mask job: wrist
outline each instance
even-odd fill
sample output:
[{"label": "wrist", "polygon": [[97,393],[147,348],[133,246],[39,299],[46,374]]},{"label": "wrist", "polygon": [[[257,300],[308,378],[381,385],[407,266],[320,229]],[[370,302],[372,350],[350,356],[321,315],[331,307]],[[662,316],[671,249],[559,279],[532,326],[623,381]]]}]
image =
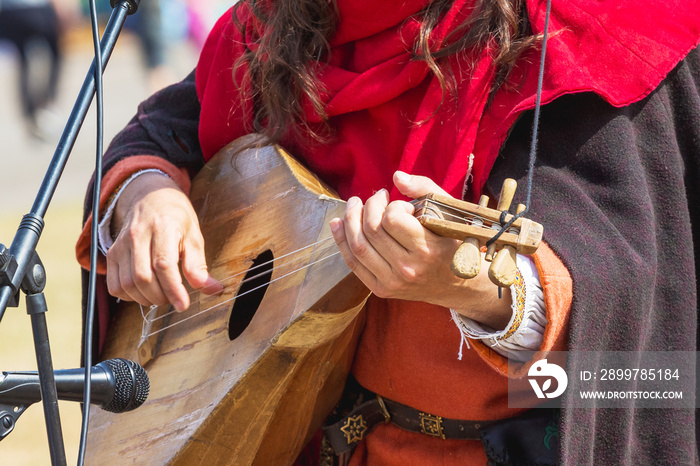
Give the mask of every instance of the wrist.
[{"label": "wrist", "polygon": [[113,239],[121,230],[127,217],[137,203],[153,192],[163,189],[173,189],[182,192],[178,185],[167,175],[159,171],[154,171],[141,174],[137,177],[130,181],[128,185],[124,187],[114,207],[114,212],[111,220],[110,229]]},{"label": "wrist", "polygon": [[489,298],[478,300],[462,300],[458,306],[448,307],[457,313],[475,321],[497,330],[505,329],[508,325],[512,317],[512,296],[510,288],[501,288],[501,292],[499,297],[498,287],[493,284],[493,290],[488,294]]},{"label": "wrist", "polygon": [[512,297],[510,288],[498,288],[488,277],[488,262],[482,260],[480,272],[476,277],[466,280],[462,279],[463,284],[458,293],[451,297],[447,307],[464,316],[495,329],[504,329],[510,322],[512,315]]}]

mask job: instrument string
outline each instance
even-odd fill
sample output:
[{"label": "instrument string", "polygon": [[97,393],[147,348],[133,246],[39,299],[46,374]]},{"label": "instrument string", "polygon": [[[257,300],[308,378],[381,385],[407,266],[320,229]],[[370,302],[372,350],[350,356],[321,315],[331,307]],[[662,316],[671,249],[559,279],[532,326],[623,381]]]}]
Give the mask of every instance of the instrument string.
[{"label": "instrument string", "polygon": [[[225,278],[218,280],[222,285],[238,277],[269,265],[276,261],[279,262],[288,257],[309,248],[325,242],[333,238],[328,237],[278,257],[277,259],[273,259],[254,266]],[[284,262],[269,269],[247,278],[241,281],[241,285],[259,278],[282,268],[287,267],[291,264],[308,258],[314,255],[321,255],[332,249],[334,245],[332,245],[320,250],[315,250],[309,253],[286,262]],[[188,292],[190,297],[202,291],[202,288]],[[297,272],[302,270],[306,267],[315,263],[314,262],[291,272]],[[168,315],[163,315],[154,319],[157,320],[165,317]],[[150,306],[156,308],[159,306]],[[173,314],[178,311],[172,311]]]},{"label": "instrument string", "polygon": [[[222,286],[243,274],[248,274],[252,271],[265,268],[262,272],[242,280],[239,286],[245,283],[259,278],[282,268],[288,267],[292,264],[316,255],[316,256],[325,254],[336,246],[334,243],[319,250],[317,246],[332,240],[332,236],[329,236],[295,250],[282,255],[276,258],[257,265],[219,280]],[[166,329],[183,322],[244,295],[253,292],[278,280],[286,277],[303,270],[340,253],[336,249],[336,252],[309,263],[283,275],[269,282],[235,296],[228,300],[180,320],[174,324],[149,334],[147,330],[148,325],[165,318],[173,314],[178,314],[177,311],[171,310],[159,316],[154,316],[160,306],[152,305],[148,312],[144,313],[143,306],[139,306],[141,311],[142,319],[142,339],[147,338]],[[286,259],[310,248],[314,248],[310,253],[285,261]],[[194,290],[189,293],[190,298],[203,290]],[[266,267],[275,262],[279,263],[268,270]],[[200,301],[198,300],[192,300],[192,304],[196,304]],[[224,286],[223,292],[228,287]]]},{"label": "instrument string", "polygon": [[[159,316],[152,317],[148,317],[150,314],[155,313],[159,306],[153,305],[144,317],[144,327],[149,323],[153,323],[159,320],[161,320],[173,314],[178,314],[178,311],[171,310]],[[241,286],[246,283],[255,280],[271,273],[274,271],[290,265],[290,263],[286,263],[255,275],[242,280],[239,285]],[[285,274],[280,278],[288,276],[301,271],[319,262],[335,255],[340,252],[337,252],[321,259],[310,263]],[[236,299],[270,284],[279,279],[275,279],[245,292],[236,295],[231,299]],[[202,291],[203,290],[196,290],[190,293],[191,296]],[[192,300],[192,304],[194,305],[199,303],[199,299],[195,300]],[[147,333],[145,329],[142,333],[143,334]],[[241,275],[242,273],[236,274]]]},{"label": "instrument string", "polygon": [[[267,261],[244,271],[234,273],[233,275],[223,278],[218,281],[221,283],[232,280],[241,275],[256,269],[266,267],[276,261],[278,262],[290,256],[292,256],[306,249],[314,247],[333,239],[334,237],[330,236],[320,240],[280,256],[278,258]],[[291,261],[290,263],[312,256],[314,252],[312,252]],[[190,296],[200,291],[201,290],[195,290],[190,292]],[[322,252],[328,249],[327,247],[326,249],[321,251]]]},{"label": "instrument string", "polygon": [[[277,259],[273,259],[249,268],[243,271],[238,272],[228,277],[218,280],[223,285],[244,274],[248,274],[252,271],[266,267],[276,261],[279,262],[286,258],[311,247],[314,247],[333,238],[328,237],[278,257]],[[282,263],[269,269],[247,278],[241,281],[241,285],[245,283],[259,278],[265,275],[281,268],[286,267],[295,262],[298,262],[314,255],[315,254],[320,255],[332,249],[334,245],[332,245],[320,250],[315,250],[307,254]],[[178,311],[172,311],[155,318],[151,322],[164,318],[173,313]],[[201,292],[201,289],[190,291],[188,296],[192,297],[196,294]],[[156,308],[159,306],[151,306],[151,308]],[[302,268],[295,271],[304,270]]]},{"label": "instrument string", "polygon": [[[323,249],[317,250],[315,249],[310,253],[294,258],[290,261],[279,263],[289,257],[297,254],[307,249],[316,247],[333,239],[332,236],[329,236],[273,259],[257,265],[243,271],[237,272],[218,281],[223,285],[233,280],[241,275],[249,273],[258,269],[263,269],[263,271],[257,274],[242,280],[239,286],[245,283],[259,278],[264,275],[288,266],[295,262],[302,261],[315,254],[320,255],[335,247],[334,244]],[[448,209],[455,210],[454,208],[438,201],[432,200],[427,200],[428,205],[429,203],[445,208],[441,210],[443,215],[462,221],[468,224],[474,219],[478,219],[489,222],[490,220],[480,216],[471,214],[467,212],[463,212],[463,216],[457,215],[447,211]],[[150,323],[153,323],[166,318],[171,315],[179,312],[172,310],[159,316],[153,316],[159,306],[150,306],[149,312],[144,313],[142,305],[141,308],[141,314],[144,321],[142,335],[147,338],[145,327]],[[295,270],[284,276],[298,272],[317,262],[313,262],[308,265]],[[270,271],[265,268],[275,261],[280,265],[274,266]],[[188,294],[192,297],[203,290],[194,290]],[[193,300],[192,303],[196,304],[198,300]],[[233,298],[243,296],[243,293]],[[260,287],[250,290],[255,291]]]},{"label": "instrument string", "polygon": [[[334,239],[329,236],[268,261],[262,263],[218,280],[224,287],[224,292],[227,288],[226,284],[245,274],[249,274],[253,271],[260,270],[260,272],[246,278],[239,283],[239,287],[245,283],[255,280],[313,256],[322,256],[337,246],[333,243],[321,249],[316,247]],[[327,255],[288,272],[272,280],[205,309],[182,318],[175,322],[152,332],[148,332],[149,325],[175,314],[181,314],[177,311],[170,310],[158,316],[154,315],[161,306],[151,305],[148,312],[144,312],[143,306],[139,306],[143,320],[142,329],[142,339],[148,338],[161,332],[181,324],[193,318],[215,309],[245,295],[256,291],[277,281],[292,275],[339,254],[338,249],[334,253]],[[479,215],[464,211],[460,214],[452,213],[461,211],[457,208],[435,200],[423,200],[423,205],[433,205],[441,207],[440,211],[443,216],[470,225],[479,220],[484,223],[490,223],[498,227],[498,223]],[[202,289],[190,291],[189,296],[191,297],[202,292]],[[294,256],[310,248],[314,249],[310,252],[294,258]],[[198,304],[200,300],[192,300],[192,305]],[[273,263],[277,263],[271,269],[267,267]],[[427,215],[423,214],[419,218]]]},{"label": "instrument string", "polygon": [[[144,321],[144,325],[142,328],[142,339],[148,338],[152,336],[181,324],[195,317],[211,311],[236,299],[246,295],[266,286],[303,270],[330,258],[340,254],[340,250],[311,262],[303,266],[274,279],[267,283],[258,286],[245,292],[232,297],[224,301],[218,303],[210,307],[193,314],[187,316],[167,326],[146,334],[145,326],[147,325],[148,321]],[[170,311],[163,316],[159,316],[161,318],[166,316],[179,313],[176,311]],[[151,306],[149,313],[159,307],[157,306]],[[141,307],[142,316],[144,315],[142,305]]]},{"label": "instrument string", "polygon": [[[483,223],[477,225],[482,226],[482,225],[486,226],[491,225],[491,228],[501,228],[501,224],[493,220],[480,215],[474,214],[470,212],[464,211],[436,200],[432,199],[427,199],[423,201],[423,205],[435,205],[445,208],[440,210],[441,214],[449,219],[455,219],[467,225],[474,225],[476,221],[481,221]],[[430,214],[422,214],[417,218],[430,217]],[[461,214],[456,214],[451,211],[461,212]],[[511,228],[507,231],[510,232]]]},{"label": "instrument string", "polygon": [[[450,212],[441,211],[442,217],[446,217],[450,220],[458,220],[454,223],[461,223],[469,225],[473,224],[475,220],[476,221],[480,220],[486,224],[498,223],[484,217],[475,215],[467,217],[468,216],[454,214]],[[418,219],[425,218],[436,218],[428,214],[422,214],[416,218]]]},{"label": "instrument string", "polygon": [[[454,206],[443,203],[434,199],[424,199],[419,203],[413,205],[417,208],[421,208],[424,207],[428,209],[433,205],[441,207],[440,212],[443,216],[446,216],[463,221],[464,223],[469,224],[475,220],[480,220],[494,223],[493,220],[487,218],[470,212],[464,211]],[[427,214],[422,214],[419,218],[430,215]],[[453,211],[459,212],[460,214],[453,213]]]}]

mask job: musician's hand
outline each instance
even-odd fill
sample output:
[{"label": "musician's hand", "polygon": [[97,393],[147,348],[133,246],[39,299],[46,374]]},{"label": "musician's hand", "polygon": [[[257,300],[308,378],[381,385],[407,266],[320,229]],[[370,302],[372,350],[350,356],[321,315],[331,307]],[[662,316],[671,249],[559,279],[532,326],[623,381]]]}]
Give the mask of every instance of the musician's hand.
[{"label": "musician's hand", "polygon": [[[358,197],[349,198],[345,218],[330,221],[334,237],[348,266],[376,296],[382,297],[426,302],[451,308],[494,328],[503,328],[508,322],[511,315],[509,290],[504,290],[504,299],[498,299],[498,288],[487,278],[487,266],[482,266],[480,275],[469,281],[456,277],[450,269],[451,260],[460,243],[452,239],[441,237],[424,228],[414,216],[414,208],[410,203],[403,201],[390,202],[387,190],[381,190],[368,199],[364,207]],[[397,172],[394,176],[394,182],[400,192],[414,199],[430,192],[446,193],[429,178]]]},{"label": "musician's hand", "polygon": [[107,255],[107,283],[110,294],[121,299],[135,301],[143,305],[171,303],[179,311],[189,308],[190,299],[181,277],[179,265],[185,278],[193,289],[201,289],[209,294],[221,291],[221,285],[208,273],[204,253],[204,243],[196,215],[188,198],[171,179],[156,173],[147,173],[138,177],[124,189],[116,205],[112,222],[112,232],[120,232]]}]

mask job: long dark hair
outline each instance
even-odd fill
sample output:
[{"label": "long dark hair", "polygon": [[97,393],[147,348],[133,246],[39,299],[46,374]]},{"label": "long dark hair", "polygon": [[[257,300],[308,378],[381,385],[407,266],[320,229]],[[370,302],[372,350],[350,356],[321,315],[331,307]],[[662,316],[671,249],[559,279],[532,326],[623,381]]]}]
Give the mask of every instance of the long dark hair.
[{"label": "long dark hair", "polygon": [[[254,105],[253,131],[264,134],[273,142],[278,142],[289,130],[302,131],[318,141],[324,141],[328,134],[308,125],[302,107],[302,96],[306,96],[323,121],[328,121],[320,95],[322,91],[316,72],[320,61],[328,57],[330,50],[329,39],[335,30],[338,14],[333,0],[248,0],[253,14],[267,26],[255,52],[249,49],[237,61],[234,68],[247,64],[246,85],[240,87],[252,89]],[[491,94],[505,83],[518,58],[527,50],[537,45],[540,37],[532,34],[526,12],[524,0],[477,0],[473,13],[447,38],[445,46],[436,50],[430,50],[429,38],[433,29],[452,4],[454,0],[434,0],[416,16],[421,20],[420,31],[413,50],[413,59],[425,61],[440,83],[443,91],[443,99],[455,87],[451,70],[443,65],[444,58],[464,50],[482,51],[489,43],[494,44],[494,61],[496,75]],[[234,8],[234,21],[238,16],[239,2]],[[245,35],[245,25],[237,21],[238,26]]]}]

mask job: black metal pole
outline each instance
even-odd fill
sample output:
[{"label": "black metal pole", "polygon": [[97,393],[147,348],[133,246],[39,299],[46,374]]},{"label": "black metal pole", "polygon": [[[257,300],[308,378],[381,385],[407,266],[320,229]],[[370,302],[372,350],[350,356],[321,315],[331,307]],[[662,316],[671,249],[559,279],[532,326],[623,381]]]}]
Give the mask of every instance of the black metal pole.
[{"label": "black metal pole", "polygon": [[42,292],[45,279],[44,271],[36,254],[36,247],[44,225],[43,218],[48,208],[95,93],[95,81],[96,71],[102,73],[108,62],[127,15],[136,11],[140,0],[110,0],[113,9],[100,44],[102,62],[98,63],[94,60],[89,70],[30,212],[23,217],[9,250],[0,244],[0,322],[9,303],[15,305],[20,288],[27,296],[27,311],[31,318],[39,376],[52,464],[62,466],[66,464],[65,454],[52,361],[45,315],[48,309]]},{"label": "black metal pole", "polygon": [[48,309],[43,292],[26,296],[27,311],[31,319],[43,406],[51,460],[52,465],[66,465],[65,449],[60,420],[60,415],[58,407],[58,401],[49,342],[48,330],[45,315]]}]

